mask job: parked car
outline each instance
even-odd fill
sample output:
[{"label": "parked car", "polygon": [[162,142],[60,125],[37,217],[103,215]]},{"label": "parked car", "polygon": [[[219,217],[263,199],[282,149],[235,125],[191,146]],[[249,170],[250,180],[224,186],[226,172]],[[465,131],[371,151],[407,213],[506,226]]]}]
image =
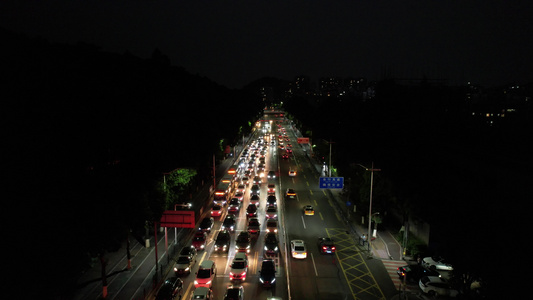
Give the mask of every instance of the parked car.
[{"label": "parked car", "polygon": [[274,261],[270,259],[264,259],[262,262],[260,271],[258,272],[260,273],[259,280],[263,286],[264,287],[271,287],[275,284],[276,280],[275,275],[276,277],[276,266]]},{"label": "parked car", "polygon": [[459,294],[458,290],[452,288],[450,284],[446,280],[441,277],[437,276],[425,276],[420,279],[419,284],[420,289],[425,293],[431,296],[442,296],[455,297]]},{"label": "parked car", "polygon": [[436,271],[427,269],[422,266],[418,264],[410,264],[412,265],[408,265],[402,266],[397,268],[397,273],[399,277],[400,281],[404,279],[404,276],[408,282],[417,283],[418,283],[421,278],[425,276],[439,276],[439,273]]},{"label": "parked car", "polygon": [[426,257],[422,259],[422,266],[428,269],[433,270],[440,270],[451,271],[453,270],[453,266],[445,262],[441,257],[437,256],[433,256],[431,257]]},{"label": "parked car", "polygon": [[158,292],[155,299],[158,300],[170,300],[175,299],[179,294],[179,299],[181,296],[183,288],[183,282],[180,278],[176,277],[170,277],[163,283]]}]

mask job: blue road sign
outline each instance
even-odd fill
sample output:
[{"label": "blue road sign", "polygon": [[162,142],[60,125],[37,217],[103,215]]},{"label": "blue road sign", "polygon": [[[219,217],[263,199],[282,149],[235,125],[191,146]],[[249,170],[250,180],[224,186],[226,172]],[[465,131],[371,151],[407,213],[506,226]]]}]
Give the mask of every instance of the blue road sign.
[{"label": "blue road sign", "polygon": [[342,189],[344,185],[344,178],[342,177],[320,177],[319,180],[319,188],[328,189]]}]

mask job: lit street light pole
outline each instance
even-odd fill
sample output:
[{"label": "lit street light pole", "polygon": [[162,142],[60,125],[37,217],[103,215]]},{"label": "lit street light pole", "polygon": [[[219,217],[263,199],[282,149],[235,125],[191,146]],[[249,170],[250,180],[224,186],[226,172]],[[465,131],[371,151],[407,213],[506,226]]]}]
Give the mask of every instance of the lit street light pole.
[{"label": "lit street light pole", "polygon": [[[374,171],[381,171],[381,169],[374,169],[374,164],[372,161],[372,165],[370,169],[360,164],[357,164],[362,167],[367,171],[371,171],[371,178],[370,193],[370,197],[369,201],[370,201],[369,205],[368,222],[368,245],[370,253],[372,253],[371,250],[371,242],[372,238],[371,231],[372,209],[373,188],[373,175]],[[379,211],[378,213],[375,214],[379,214]]]}]

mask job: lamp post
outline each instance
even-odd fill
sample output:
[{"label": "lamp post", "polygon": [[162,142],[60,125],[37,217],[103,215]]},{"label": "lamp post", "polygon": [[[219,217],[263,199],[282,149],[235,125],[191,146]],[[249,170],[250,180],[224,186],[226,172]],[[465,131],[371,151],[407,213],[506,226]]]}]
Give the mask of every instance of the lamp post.
[{"label": "lamp post", "polygon": [[[372,161],[371,167],[370,169],[360,164],[358,164],[359,166],[363,168],[367,171],[371,171],[371,175],[370,196],[369,203],[368,224],[368,245],[370,253],[372,253],[371,250],[371,242],[372,238],[371,231],[372,209],[372,205],[373,187],[373,175],[374,171],[381,171],[381,169],[374,169],[374,164]],[[378,213],[375,214],[379,214],[379,211]]]}]

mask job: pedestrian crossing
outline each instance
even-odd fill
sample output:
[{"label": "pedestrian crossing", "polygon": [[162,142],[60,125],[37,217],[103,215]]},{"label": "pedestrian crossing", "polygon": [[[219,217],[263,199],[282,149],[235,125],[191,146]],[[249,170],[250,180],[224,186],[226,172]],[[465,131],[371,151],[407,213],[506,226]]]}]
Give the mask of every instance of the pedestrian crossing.
[{"label": "pedestrian crossing", "polygon": [[[407,265],[407,262],[402,260],[384,260],[386,259],[382,260],[382,261],[394,285],[397,290],[404,290],[403,284],[402,280],[400,280],[398,275],[397,270],[399,267]],[[419,290],[418,286],[411,283],[408,283],[405,287],[405,291],[417,291]]]}]

